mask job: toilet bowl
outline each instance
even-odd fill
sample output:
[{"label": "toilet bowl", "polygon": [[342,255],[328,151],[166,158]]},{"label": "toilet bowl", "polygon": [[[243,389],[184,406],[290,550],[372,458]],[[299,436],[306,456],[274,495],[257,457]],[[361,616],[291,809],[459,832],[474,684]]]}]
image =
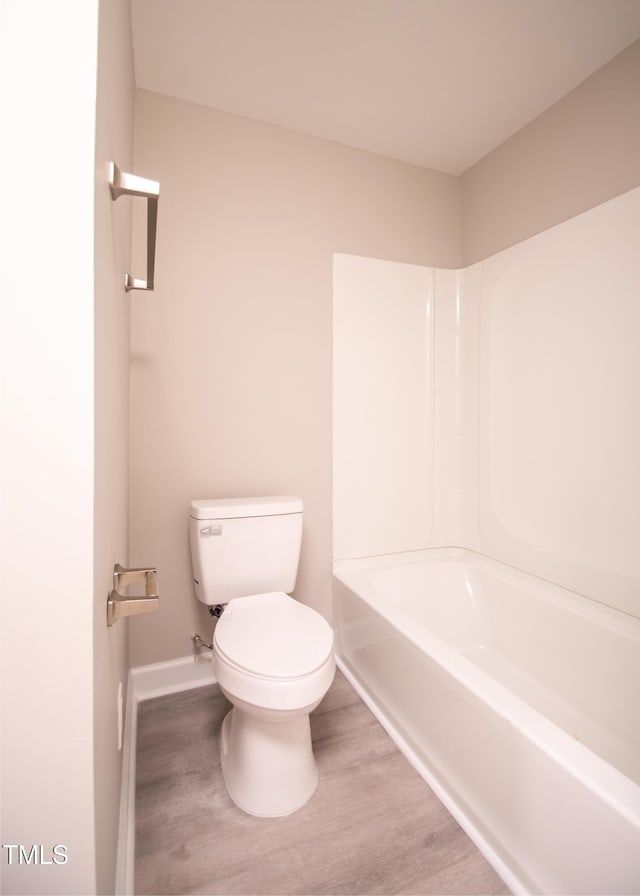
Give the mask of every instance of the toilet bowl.
[{"label": "toilet bowl", "polygon": [[230,797],[243,811],[256,816],[270,817],[287,815],[304,805],[316,789],[318,774],[311,741],[309,714],[321,701],[331,684],[335,671],[332,629],[320,614],[280,591],[235,598],[231,601],[215,627],[213,641],[213,669],[220,688],[234,706],[224,719],[221,735],[221,757],[224,780]]}]

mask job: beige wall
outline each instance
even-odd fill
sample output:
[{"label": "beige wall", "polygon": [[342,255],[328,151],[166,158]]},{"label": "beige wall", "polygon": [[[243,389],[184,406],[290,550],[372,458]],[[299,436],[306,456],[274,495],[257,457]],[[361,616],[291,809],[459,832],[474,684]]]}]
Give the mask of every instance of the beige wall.
[{"label": "beige wall", "polygon": [[296,493],[305,501],[305,532],[296,597],[328,614],[331,561],[331,430],[332,252],[344,252],[445,267],[460,265],[458,179],[332,143],[140,90],[136,95],[135,171],[161,181],[155,293],[132,295],[131,446],[131,563],[158,565],[161,590],[161,612],[131,620],[131,664],[137,665],[189,654],[191,631],[211,634],[210,616],[197,603],[192,590],[187,531],[189,501],[195,497]]},{"label": "beige wall", "polygon": [[331,525],[331,253],[341,252],[452,269],[494,253],[640,184],[640,44],[636,43],[458,179],[278,128],[143,91],[136,92],[136,170],[161,181],[156,292],[132,297],[131,450],[131,563],[159,565],[163,607],[157,615],[132,620],[130,658],[133,666],[189,653],[189,632],[211,630],[208,616],[192,595],[186,521],[191,497],[294,492],[306,501],[306,526],[297,597],[328,614]]},{"label": "beige wall", "polygon": [[124,620],[107,629],[104,604],[111,585],[114,563],[128,564],[128,432],[129,360],[129,298],[123,290],[124,272],[130,268],[132,199],[122,197],[113,203],[107,183],[107,163],[113,159],[124,172],[133,170],[133,62],[130,19],[130,0],[112,0],[100,3],[96,116],[95,251],[95,369],[94,580],[94,766],[97,893],[114,892],[122,752],[118,748],[117,686],[127,681],[127,624]]},{"label": "beige wall", "polygon": [[477,261],[624,192],[640,184],[640,40],[625,51],[472,167],[461,176],[462,237],[462,258],[464,266]]}]

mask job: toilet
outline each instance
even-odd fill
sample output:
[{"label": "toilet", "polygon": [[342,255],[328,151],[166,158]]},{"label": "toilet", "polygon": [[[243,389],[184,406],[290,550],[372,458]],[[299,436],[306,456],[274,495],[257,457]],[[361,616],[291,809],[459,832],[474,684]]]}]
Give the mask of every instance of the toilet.
[{"label": "toilet", "polygon": [[318,774],[311,741],[309,714],[321,701],[332,683],[335,671],[332,629],[320,614],[289,596],[295,587],[302,536],[303,501],[294,495],[273,497],[194,500],[190,506],[189,530],[195,594],[219,618],[214,628],[212,665],[217,682],[233,707],[224,720],[221,733],[221,758],[224,783],[233,802],[248,814],[266,817],[285,816],[304,806],[316,789]]}]

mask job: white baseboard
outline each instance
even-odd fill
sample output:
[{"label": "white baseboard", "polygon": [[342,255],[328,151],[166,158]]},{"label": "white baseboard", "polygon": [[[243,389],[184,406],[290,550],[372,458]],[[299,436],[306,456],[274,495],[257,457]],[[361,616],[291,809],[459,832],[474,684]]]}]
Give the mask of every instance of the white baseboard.
[{"label": "white baseboard", "polygon": [[133,668],[129,670],[123,745],[123,758],[115,893],[119,896],[134,896],[135,841],[135,799],[137,712],[140,701],[216,683],[211,666],[211,651],[201,651],[198,655],[179,658],[170,661]]},{"label": "white baseboard", "polygon": [[198,655],[178,658],[174,660],[132,668],[129,673],[129,681],[137,702],[206,685],[214,684],[216,680],[213,674],[211,663],[211,651],[201,651]]}]

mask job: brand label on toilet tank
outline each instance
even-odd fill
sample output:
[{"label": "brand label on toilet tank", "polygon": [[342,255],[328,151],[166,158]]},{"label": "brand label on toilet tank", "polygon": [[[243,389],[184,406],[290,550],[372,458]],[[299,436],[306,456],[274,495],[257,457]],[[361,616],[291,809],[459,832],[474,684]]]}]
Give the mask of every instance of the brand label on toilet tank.
[{"label": "brand label on toilet tank", "polygon": [[223,528],[221,524],[216,524],[200,529],[200,533],[202,537],[208,537],[222,534]]}]

